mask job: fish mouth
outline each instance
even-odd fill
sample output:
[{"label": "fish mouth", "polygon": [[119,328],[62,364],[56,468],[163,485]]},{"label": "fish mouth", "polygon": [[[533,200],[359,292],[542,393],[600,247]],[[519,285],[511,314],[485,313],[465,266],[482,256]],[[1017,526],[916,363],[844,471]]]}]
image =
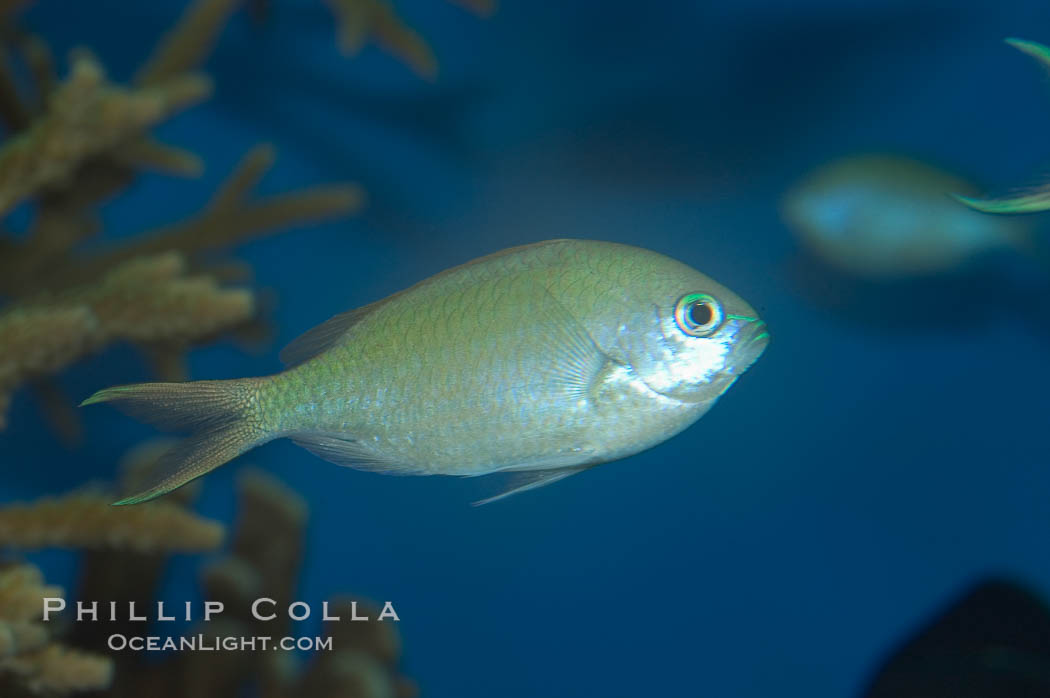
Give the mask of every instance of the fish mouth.
[{"label": "fish mouth", "polygon": [[762,354],[768,345],[770,337],[766,323],[760,319],[756,319],[744,327],[740,338],[732,357],[730,371],[734,376],[739,376],[752,366]]}]

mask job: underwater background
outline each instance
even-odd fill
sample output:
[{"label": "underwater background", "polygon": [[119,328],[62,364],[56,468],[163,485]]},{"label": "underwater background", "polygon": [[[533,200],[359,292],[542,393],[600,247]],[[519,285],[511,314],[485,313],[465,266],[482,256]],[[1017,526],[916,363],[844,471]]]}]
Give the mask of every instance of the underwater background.
[{"label": "underwater background", "polygon": [[[486,19],[439,0],[399,0],[398,11],[433,47],[441,68],[429,81],[373,46],[350,60],[338,52],[330,9],[315,0],[272,0],[260,20],[238,11],[205,66],[217,84],[214,98],[159,127],[158,135],[204,154],[209,168],[196,180],[146,176],[103,208],[108,240],[172,220],[207,198],[244,151],[259,140],[273,142],[280,156],[260,190],[279,191],[326,181],[357,181],[370,197],[361,215],[246,243],[236,253],[254,268],[254,283],[273,293],[273,337],[260,352],[220,340],[188,355],[191,378],[228,378],[277,372],[279,347],[332,315],[386,296],[436,272],[504,247],[559,237],[591,238],[645,246],[697,267],[746,298],[768,323],[773,340],[764,356],[699,423],[657,448],[543,489],[478,509],[468,503],[490,493],[481,480],[384,477],[331,466],[282,439],[208,475],[197,509],[213,519],[233,520],[236,471],[249,461],[291,485],[311,506],[310,534],[298,598],[315,604],[344,589],[396,605],[404,647],[403,669],[427,696],[805,696],[809,698],[859,696],[889,652],[952,598],[988,575],[1008,577],[1050,595],[1047,423],[1050,403],[1050,270],[1013,256],[927,283],[857,288],[811,269],[777,209],[786,189],[821,162],[855,152],[903,153],[941,164],[998,190],[1038,178],[1050,158],[1050,85],[1036,64],[1001,41],[1011,35],[1050,43],[1050,5],[1036,0],[1005,2],[518,2],[506,0]],[[53,436],[28,392],[17,392],[0,445],[3,500],[25,500],[113,477],[122,454],[155,431],[106,408],[84,410],[84,444],[72,451]],[[126,80],[184,6],[180,1],[74,3],[39,0],[22,14],[22,24],[47,38],[59,58],[78,45],[91,46],[115,80]],[[130,347],[115,346],[63,372],[60,385],[78,401],[101,387],[151,378],[148,363]],[[162,597],[178,602],[195,595],[198,557],[176,558]],[[34,557],[52,580],[71,579],[76,560],[52,552]]]}]

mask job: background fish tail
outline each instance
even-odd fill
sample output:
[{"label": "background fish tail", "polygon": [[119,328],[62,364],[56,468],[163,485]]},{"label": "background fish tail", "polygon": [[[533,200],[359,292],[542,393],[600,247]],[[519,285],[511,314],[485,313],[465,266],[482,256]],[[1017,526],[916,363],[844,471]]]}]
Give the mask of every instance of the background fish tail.
[{"label": "background fish tail", "polygon": [[100,391],[84,401],[83,406],[107,401],[132,416],[165,428],[188,431],[190,435],[168,452],[155,467],[152,478],[145,483],[142,490],[115,503],[121,505],[145,502],[165,494],[214,469],[271,438],[256,417],[259,379],[178,383],[145,383],[114,387]]}]

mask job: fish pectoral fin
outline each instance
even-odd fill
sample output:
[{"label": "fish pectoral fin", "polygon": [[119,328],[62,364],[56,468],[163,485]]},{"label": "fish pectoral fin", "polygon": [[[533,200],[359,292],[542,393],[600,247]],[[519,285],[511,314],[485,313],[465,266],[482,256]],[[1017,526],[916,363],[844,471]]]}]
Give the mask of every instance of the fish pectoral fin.
[{"label": "fish pectoral fin", "polygon": [[591,399],[595,381],[609,361],[609,357],[599,348],[584,326],[546,289],[540,289],[540,295],[532,304],[533,323],[530,327],[532,346],[544,347],[546,359],[539,369],[559,397],[566,397],[573,400]]},{"label": "fish pectoral fin", "polygon": [[503,490],[499,494],[474,502],[472,506],[482,506],[508,497],[517,494],[553,483],[592,467],[591,463],[553,469],[515,472]]},{"label": "fish pectoral fin", "polygon": [[322,459],[335,464],[360,470],[397,475],[417,475],[428,473],[418,466],[400,463],[376,454],[361,442],[338,434],[322,433],[299,433],[291,435],[292,442]]}]

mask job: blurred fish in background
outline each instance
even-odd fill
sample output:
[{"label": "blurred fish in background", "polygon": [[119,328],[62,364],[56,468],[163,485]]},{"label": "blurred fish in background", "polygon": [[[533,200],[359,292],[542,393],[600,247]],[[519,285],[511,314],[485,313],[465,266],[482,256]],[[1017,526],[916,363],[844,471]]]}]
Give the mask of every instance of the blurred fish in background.
[{"label": "blurred fish in background", "polygon": [[793,277],[797,287],[816,304],[832,309],[845,318],[872,328],[897,329],[974,329],[1007,316],[1020,318],[1045,333],[1050,332],[1050,255],[1034,219],[1015,216],[994,216],[963,204],[979,190],[967,179],[917,159],[892,154],[861,154],[834,160],[814,170],[782,197],[781,214],[805,254],[794,261]]},{"label": "blurred fish in background", "polygon": [[867,279],[898,279],[950,272],[984,252],[1003,249],[1029,250],[1032,244],[1028,226],[1013,218],[988,216],[961,205],[952,195],[975,194],[976,188],[965,179],[917,160],[893,155],[856,155],[821,166],[785,196],[782,213],[802,244],[822,261],[846,273]]},{"label": "blurred fish in background", "polygon": [[[814,301],[871,327],[971,327],[1002,315],[996,309],[1006,306],[1046,332],[1050,303],[1050,248],[1037,220],[1001,214],[1035,213],[1050,208],[1050,189],[1045,188],[1001,198],[980,198],[978,186],[964,177],[916,158],[888,153],[854,154],[825,163],[804,177],[781,198],[781,216],[807,255],[797,260],[794,278],[800,289]],[[1036,42],[1010,39],[1006,40],[1050,69],[1050,50]],[[895,307],[892,314],[878,312],[889,303]]]}]

